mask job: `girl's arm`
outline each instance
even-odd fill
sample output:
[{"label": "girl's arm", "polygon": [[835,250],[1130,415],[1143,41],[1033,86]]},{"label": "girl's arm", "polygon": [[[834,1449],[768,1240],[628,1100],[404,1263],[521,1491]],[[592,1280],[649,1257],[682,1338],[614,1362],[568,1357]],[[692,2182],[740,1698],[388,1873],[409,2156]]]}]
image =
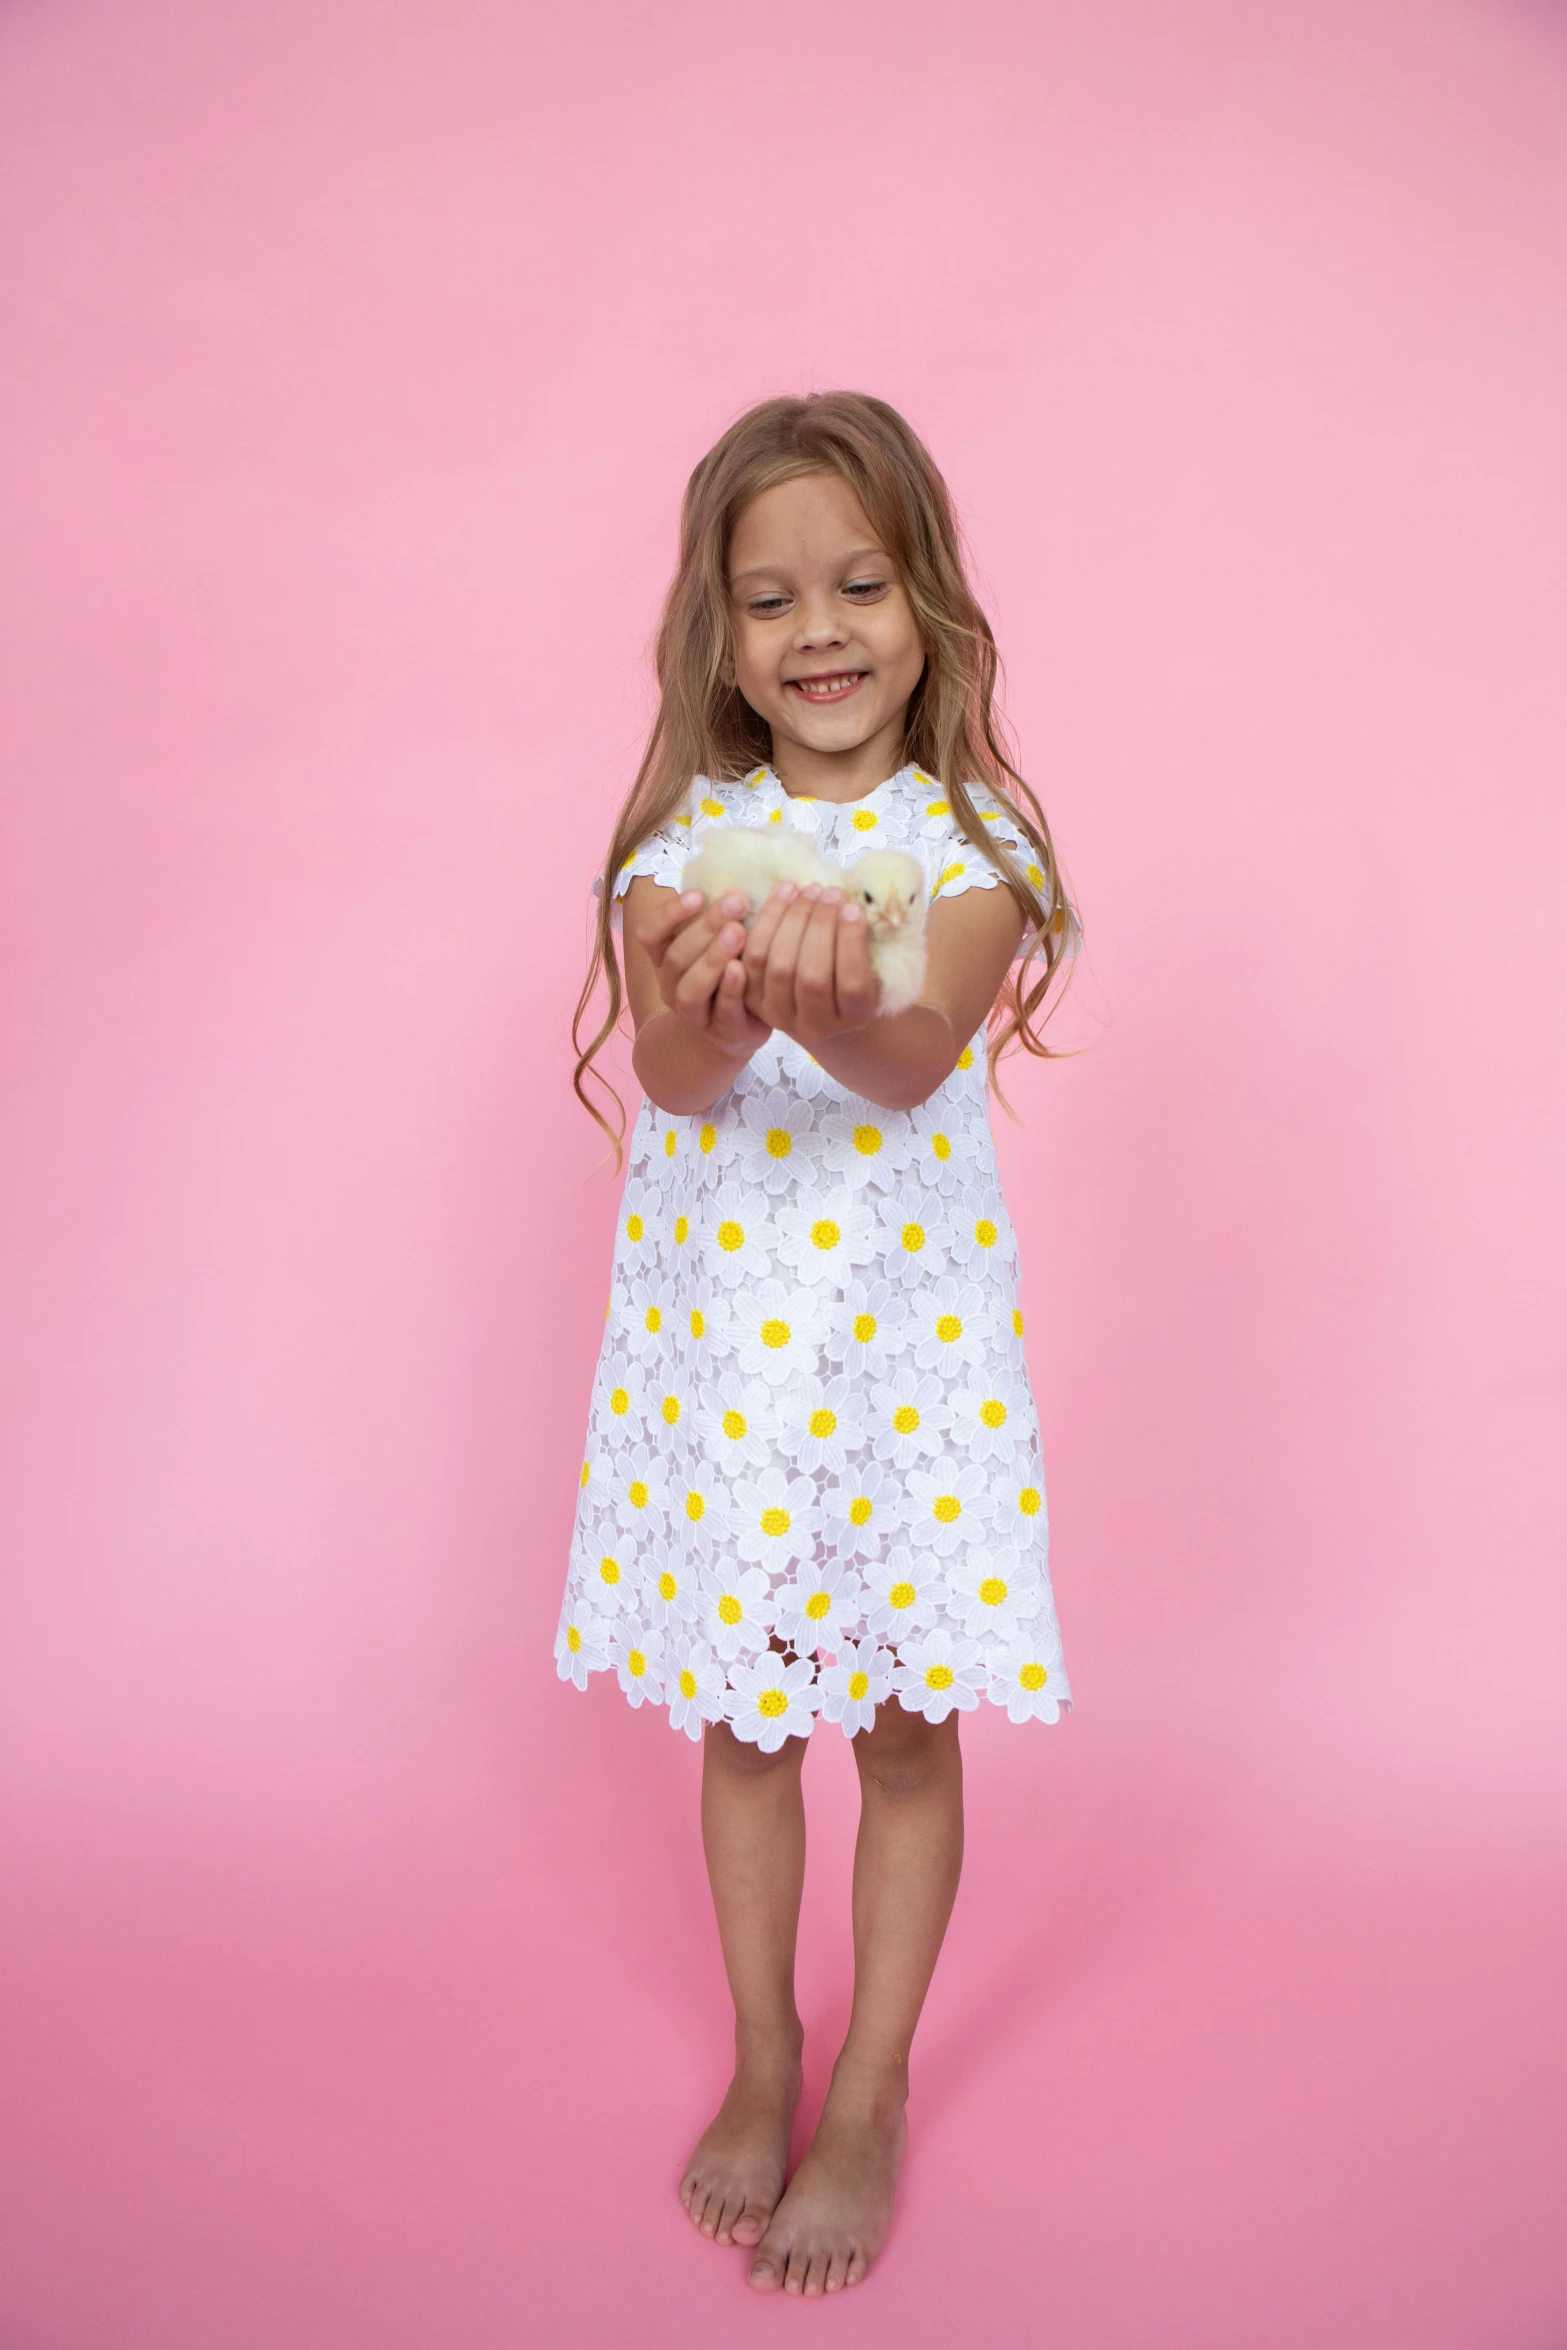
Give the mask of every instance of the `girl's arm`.
[{"label": "girl's arm", "polygon": [[627,994],[636,1031],[632,1066],[647,1096],[670,1115],[694,1114],[707,1108],[729,1087],[771,1030],[745,1007],[746,970],[738,958],[745,942],[743,897],[728,897],[705,909],[701,893],[680,894],[639,875],[627,892],[623,934]]},{"label": "girl's arm", "polygon": [[983,1024],[1019,948],[1024,918],[1005,887],[977,888],[931,906],[926,923],[927,969],[919,1000],[901,1014],[880,1018],[861,910],[835,889],[796,891],[782,883],[759,913],[742,951],[747,974],[745,1005],[755,1017],[794,1036],[839,1083],[888,1109],[910,1109],[927,1099],[951,1074],[960,1053]]}]

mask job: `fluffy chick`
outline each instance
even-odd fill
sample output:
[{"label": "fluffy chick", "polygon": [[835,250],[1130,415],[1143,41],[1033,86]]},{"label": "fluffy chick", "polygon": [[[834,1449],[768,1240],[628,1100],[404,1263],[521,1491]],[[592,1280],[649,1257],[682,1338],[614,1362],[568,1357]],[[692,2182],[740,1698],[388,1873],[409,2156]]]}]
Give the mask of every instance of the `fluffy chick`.
[{"label": "fluffy chick", "polygon": [[841,878],[841,885],[865,910],[870,961],[880,987],[879,1015],[889,1017],[916,1001],[924,980],[926,964],[925,920],[926,896],[924,871],[916,860],[903,852],[889,849],[868,851],[855,859]]},{"label": "fluffy chick", "polygon": [[748,924],[779,882],[840,888],[864,908],[870,964],[880,986],[879,1014],[886,1017],[907,1008],[918,996],[925,974],[925,879],[918,861],[899,850],[867,851],[845,870],[829,865],[808,840],[790,830],[729,826],[714,832],[688,861],[682,876],[682,890],[699,890],[709,901],[733,893],[746,899]]},{"label": "fluffy chick", "polygon": [[682,890],[699,890],[709,901],[732,893],[742,896],[747,902],[747,921],[753,918],[776,884],[787,880],[799,886],[841,884],[842,877],[801,834],[784,829],[727,826],[713,832],[687,863],[681,881]]}]

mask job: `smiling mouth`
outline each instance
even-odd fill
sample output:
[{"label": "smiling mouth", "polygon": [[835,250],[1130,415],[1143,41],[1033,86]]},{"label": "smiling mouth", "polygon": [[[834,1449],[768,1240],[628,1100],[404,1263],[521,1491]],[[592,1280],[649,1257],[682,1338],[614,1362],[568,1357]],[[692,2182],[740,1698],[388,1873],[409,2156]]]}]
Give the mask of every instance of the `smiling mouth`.
[{"label": "smiling mouth", "polygon": [[792,679],[785,681],[789,689],[813,705],[840,701],[859,687],[868,672],[844,672],[822,677]]}]

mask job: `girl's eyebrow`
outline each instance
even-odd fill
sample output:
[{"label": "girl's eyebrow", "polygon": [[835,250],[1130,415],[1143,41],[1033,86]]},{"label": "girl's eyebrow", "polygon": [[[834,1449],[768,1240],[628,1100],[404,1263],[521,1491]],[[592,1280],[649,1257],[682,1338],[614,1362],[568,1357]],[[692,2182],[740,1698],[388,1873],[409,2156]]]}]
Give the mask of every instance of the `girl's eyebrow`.
[{"label": "girl's eyebrow", "polygon": [[[890,562],[884,549],[877,547],[866,547],[853,550],[840,560],[841,568],[848,569],[864,561]],[[786,564],[762,564],[731,575],[730,586],[736,588],[742,581],[767,576],[775,576],[787,570]]]}]

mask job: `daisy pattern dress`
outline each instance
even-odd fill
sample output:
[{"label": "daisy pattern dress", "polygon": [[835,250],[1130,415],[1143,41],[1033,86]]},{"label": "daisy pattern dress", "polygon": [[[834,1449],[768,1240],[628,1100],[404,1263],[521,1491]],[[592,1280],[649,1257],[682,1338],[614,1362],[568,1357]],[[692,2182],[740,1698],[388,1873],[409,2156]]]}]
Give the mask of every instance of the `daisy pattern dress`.
[{"label": "daisy pattern dress", "polygon": [[[693,1740],[719,1718],[769,1751],[822,1717],[854,1736],[890,1696],[934,1721],[987,1700],[1016,1720],[1055,1720],[1070,1698],[1048,1573],[1046,1505],[1037,1416],[1025,1366],[1014,1233],[1001,1196],[990,1124],[983,1031],[965,1048],[951,1077],[915,1110],[886,1110],[842,1088],[798,1043],[776,1031],[706,1114],[674,1117],[645,1100],[633,1130],[556,1652],[559,1674],[584,1689],[590,1673],[613,1670],[631,1704],[658,1703]],[[995,869],[962,838],[938,783],[914,766],[846,805],[791,796],[766,766],[735,782],[695,779],[686,810],[645,842],[616,877],[617,901],[638,873],[677,888],[687,859],[715,828],[732,824],[792,826],[840,866],[870,846],[904,849],[923,865],[933,899],[999,883]],[[982,816],[1025,864],[1031,853],[1000,799],[976,797]]]}]

